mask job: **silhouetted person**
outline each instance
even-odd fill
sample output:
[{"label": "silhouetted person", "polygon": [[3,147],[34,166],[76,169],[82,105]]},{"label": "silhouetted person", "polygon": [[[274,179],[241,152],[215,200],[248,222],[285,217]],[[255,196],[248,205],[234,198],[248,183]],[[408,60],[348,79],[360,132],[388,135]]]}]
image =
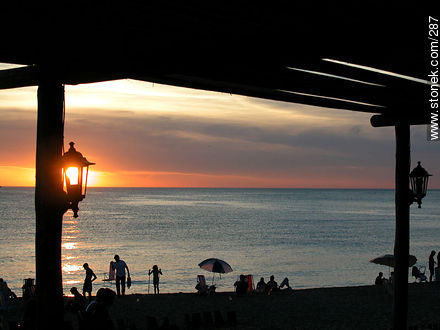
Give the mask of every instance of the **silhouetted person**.
[{"label": "silhouetted person", "polygon": [[154,265],[152,269],[153,270],[149,270],[149,277],[152,273],[153,274],[153,278],[154,294],[159,294],[159,274],[162,275],[163,275],[160,268],[159,270],[157,265]]},{"label": "silhouetted person", "polygon": [[85,310],[86,304],[86,298],[82,295],[81,294],[76,287],[71,287],[70,292],[74,295],[73,299],[68,301],[66,305],[66,310],[70,310],[71,311],[76,312]]},{"label": "silhouetted person", "polygon": [[267,284],[265,282],[263,277],[261,277],[259,282],[257,283],[256,290],[257,293],[266,293],[267,291]]},{"label": "silhouetted person", "polygon": [[8,287],[7,282],[2,279],[4,278],[0,278],[0,297],[2,304],[3,304],[7,305],[10,300],[15,299],[17,298],[16,294]]},{"label": "silhouetted person", "polygon": [[429,262],[428,262],[430,274],[429,278],[429,282],[432,282],[432,278],[434,274],[434,267],[435,263],[434,258],[435,252],[436,251],[432,250],[430,255],[429,258]]},{"label": "silhouetted person", "polygon": [[270,294],[272,292],[278,291],[279,290],[277,282],[274,279],[274,275],[271,275],[270,277],[270,281],[267,282],[268,292]]},{"label": "silhouetted person", "polygon": [[244,295],[247,293],[248,283],[246,282],[246,278],[244,275],[240,275],[240,279],[234,283],[236,294],[239,296]]},{"label": "silhouetted person", "polygon": [[115,328],[109,314],[108,309],[113,303],[115,295],[114,291],[108,288],[100,288],[97,292],[96,299],[89,304],[86,309],[84,315],[83,330],[114,330]]},{"label": "silhouetted person", "polygon": [[91,299],[92,287],[92,283],[97,277],[93,271],[89,266],[88,263],[84,263],[83,268],[85,269],[86,273],[86,275],[83,286],[83,295],[85,299],[86,297],[86,293],[88,293],[88,298],[89,302]]},{"label": "silhouetted person", "polygon": [[380,272],[379,273],[375,280],[375,285],[380,286],[378,285],[383,285],[385,278],[384,280],[383,274],[384,273]]},{"label": "silhouetted person", "polygon": [[437,253],[437,267],[433,270],[435,270],[435,279],[436,281],[440,281],[440,253]]},{"label": "silhouetted person", "polygon": [[294,290],[290,287],[288,278],[286,276],[281,283],[279,287],[279,290],[286,291],[291,291]]},{"label": "silhouetted person", "polygon": [[[115,255],[114,257],[115,261],[113,264],[113,269],[115,269],[116,273],[116,282],[117,296],[120,297],[122,292],[122,296],[126,295],[125,294],[125,288],[126,274],[125,270],[127,270],[128,276],[130,278],[130,274],[129,269],[127,265],[124,261],[120,259],[119,255]],[[122,286],[122,290],[121,289]]]}]

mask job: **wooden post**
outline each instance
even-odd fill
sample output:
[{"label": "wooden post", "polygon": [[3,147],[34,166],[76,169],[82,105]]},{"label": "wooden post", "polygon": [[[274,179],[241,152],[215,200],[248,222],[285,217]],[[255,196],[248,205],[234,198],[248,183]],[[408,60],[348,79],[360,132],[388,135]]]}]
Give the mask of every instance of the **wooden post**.
[{"label": "wooden post", "polygon": [[63,325],[63,307],[61,261],[61,250],[62,218],[65,211],[65,202],[61,168],[64,122],[63,116],[64,86],[54,80],[42,81],[38,88],[38,109],[37,130],[35,208],[36,212],[36,238],[35,242],[36,264],[37,325],[37,330],[62,329]]},{"label": "wooden post", "polygon": [[395,189],[395,202],[396,220],[395,237],[394,254],[395,258],[394,277],[394,294],[393,317],[393,330],[407,329],[408,299],[408,267],[409,245],[409,221],[410,217],[409,188],[410,156],[410,126],[407,121],[402,120],[395,123],[396,149]]}]

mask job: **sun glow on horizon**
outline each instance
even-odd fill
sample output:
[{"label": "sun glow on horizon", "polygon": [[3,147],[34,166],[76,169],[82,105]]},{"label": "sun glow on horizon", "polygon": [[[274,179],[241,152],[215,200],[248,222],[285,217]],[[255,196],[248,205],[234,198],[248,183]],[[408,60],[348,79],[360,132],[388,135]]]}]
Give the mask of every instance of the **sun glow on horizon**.
[{"label": "sun glow on horizon", "polygon": [[[295,173],[287,174],[275,174],[267,173],[263,176],[250,174],[203,173],[191,172],[161,171],[89,171],[87,188],[110,188],[114,187],[129,188],[174,188],[178,187],[185,188],[310,188],[323,189],[327,188],[354,189],[358,188],[379,189],[393,189],[392,180],[388,182],[384,177],[370,178],[367,185],[364,181],[365,178],[356,176],[355,174],[364,170],[361,168],[351,168],[345,167],[346,173],[352,172],[352,175],[344,177],[344,175],[336,176],[328,176],[324,173],[320,176],[306,174],[299,176]],[[24,172],[28,172],[33,174],[32,178],[20,185],[9,184],[1,182],[3,186],[26,186],[31,187],[35,186],[35,169],[28,169],[16,168],[16,172],[10,169],[7,174],[14,177],[19,177]],[[68,244],[64,247],[68,249],[73,247]],[[436,189],[437,185],[432,185],[430,189]],[[311,167],[309,171],[316,173]],[[0,173],[2,173],[2,168],[0,165]],[[303,174],[307,171],[303,170]]]},{"label": "sun glow on horizon", "polygon": [[87,187],[98,187],[103,185],[104,183],[103,184],[102,173],[104,172],[94,171],[89,169],[88,173],[87,182]]}]

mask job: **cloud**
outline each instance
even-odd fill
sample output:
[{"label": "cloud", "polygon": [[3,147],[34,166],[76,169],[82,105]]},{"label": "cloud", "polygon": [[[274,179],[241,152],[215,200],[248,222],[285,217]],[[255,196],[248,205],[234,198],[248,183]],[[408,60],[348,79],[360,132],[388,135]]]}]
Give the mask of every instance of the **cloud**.
[{"label": "cloud", "polygon": [[19,166],[30,167],[35,165],[36,126],[36,112],[21,110],[10,110],[0,109],[0,165],[7,166]]},{"label": "cloud", "polygon": [[317,166],[353,167],[383,166],[392,164],[393,142],[392,136],[379,142],[369,137],[369,125],[356,125],[356,134],[351,133],[352,127],[335,127],[323,129],[303,128],[297,133],[291,128],[293,124],[288,122],[283,126],[258,125],[253,124],[241,125],[225,120],[212,120],[181,116],[164,116],[131,114],[125,113],[120,117],[114,113],[87,115],[71,114],[67,116],[66,136],[77,136],[89,141],[85,144],[101,158],[119,170],[126,169],[135,171],[145,169],[152,170],[183,171],[222,174],[236,174],[252,172],[256,174],[285,173]]},{"label": "cloud", "polygon": [[[97,163],[95,169],[103,178],[118,185],[159,185],[161,181],[170,186],[241,186],[386,187],[394,187],[394,128],[372,128],[369,123],[369,114],[299,105],[251,98],[163,86],[153,86],[130,81],[67,87],[66,94],[65,146],[71,140],[76,142],[78,148],[88,159]],[[13,166],[32,167],[35,162],[36,113],[36,88],[0,92],[0,166]],[[432,173],[440,162],[437,144],[426,142],[426,127],[412,127],[413,157],[420,159]],[[437,174],[430,182],[435,186],[440,186]],[[121,93],[116,91],[123,86]]]}]

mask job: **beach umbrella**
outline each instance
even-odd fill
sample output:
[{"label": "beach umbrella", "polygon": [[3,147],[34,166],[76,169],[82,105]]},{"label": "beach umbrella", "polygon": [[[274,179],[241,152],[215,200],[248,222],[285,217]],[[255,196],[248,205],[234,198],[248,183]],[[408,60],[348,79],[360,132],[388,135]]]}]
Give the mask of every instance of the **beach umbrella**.
[{"label": "beach umbrella", "polygon": [[226,262],[222,260],[215,258],[210,258],[205,260],[198,264],[199,267],[207,271],[215,273],[228,273],[233,271],[233,270],[230,265]]},{"label": "beach umbrella", "polygon": [[[386,254],[381,256],[379,256],[369,261],[372,263],[388,266],[390,267],[394,267],[394,255],[390,254]],[[411,255],[409,255],[408,258],[408,267],[412,267],[417,261],[417,259],[415,256]]]}]

